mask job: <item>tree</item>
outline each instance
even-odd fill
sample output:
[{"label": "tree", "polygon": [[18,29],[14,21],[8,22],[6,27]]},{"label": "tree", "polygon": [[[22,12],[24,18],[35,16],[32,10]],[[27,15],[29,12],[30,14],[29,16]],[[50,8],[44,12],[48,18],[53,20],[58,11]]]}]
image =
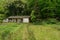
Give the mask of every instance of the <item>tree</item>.
[{"label": "tree", "polygon": [[9,13],[5,13],[9,16],[14,15],[12,16],[18,15],[22,15],[24,11],[25,4],[18,0],[19,1],[15,1],[7,5],[6,8],[8,12]]}]

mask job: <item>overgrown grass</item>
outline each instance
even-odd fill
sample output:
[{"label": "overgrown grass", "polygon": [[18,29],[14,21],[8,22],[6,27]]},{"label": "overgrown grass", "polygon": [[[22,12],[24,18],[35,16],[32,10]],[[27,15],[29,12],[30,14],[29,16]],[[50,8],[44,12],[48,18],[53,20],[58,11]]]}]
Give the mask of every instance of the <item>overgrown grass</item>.
[{"label": "overgrown grass", "polygon": [[15,23],[9,23],[5,24],[5,23],[1,25],[0,26],[0,36],[1,36],[0,40],[5,40],[5,36],[6,37],[14,30],[19,26]]},{"label": "overgrown grass", "polygon": [[5,24],[1,24],[0,27],[0,40],[60,40],[60,25],[54,24],[53,25],[51,24],[47,25],[49,24],[43,25],[38,25],[28,24],[20,23],[22,24],[12,23],[3,23]]},{"label": "overgrown grass", "polygon": [[[34,35],[36,39],[37,40],[60,40],[59,36],[60,38],[60,31],[59,31],[56,29],[50,26],[53,26],[51,25],[40,26],[40,25],[35,26],[37,25],[32,25],[31,27],[30,25],[30,30],[33,31]],[[55,25],[54,24],[54,26],[55,26]]]}]

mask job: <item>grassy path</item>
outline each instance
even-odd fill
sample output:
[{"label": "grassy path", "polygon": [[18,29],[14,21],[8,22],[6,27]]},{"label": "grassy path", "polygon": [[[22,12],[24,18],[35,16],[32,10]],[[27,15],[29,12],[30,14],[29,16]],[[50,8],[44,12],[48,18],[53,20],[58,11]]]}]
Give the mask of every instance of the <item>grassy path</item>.
[{"label": "grassy path", "polygon": [[32,31],[29,29],[30,25],[31,24],[25,24],[23,31],[23,35],[22,40],[36,40],[34,35],[33,31]]},{"label": "grassy path", "polygon": [[36,40],[36,39],[33,32],[30,28],[30,24],[28,24],[27,27],[27,31],[29,35],[28,38],[29,36],[29,40]]},{"label": "grassy path", "polygon": [[27,25],[25,25],[23,29],[23,35],[22,40],[29,40],[28,37]]}]

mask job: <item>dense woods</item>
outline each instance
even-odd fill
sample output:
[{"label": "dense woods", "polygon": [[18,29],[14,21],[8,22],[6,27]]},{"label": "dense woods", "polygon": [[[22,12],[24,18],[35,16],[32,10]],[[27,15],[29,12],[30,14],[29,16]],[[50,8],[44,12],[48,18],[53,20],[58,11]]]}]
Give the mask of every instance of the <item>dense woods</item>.
[{"label": "dense woods", "polygon": [[8,17],[9,16],[13,16],[11,15],[16,16],[27,15],[31,16],[31,21],[33,22],[37,22],[35,21],[39,22],[43,21],[47,21],[51,22],[49,21],[57,22],[55,21],[60,21],[60,0],[0,0],[0,21]]}]

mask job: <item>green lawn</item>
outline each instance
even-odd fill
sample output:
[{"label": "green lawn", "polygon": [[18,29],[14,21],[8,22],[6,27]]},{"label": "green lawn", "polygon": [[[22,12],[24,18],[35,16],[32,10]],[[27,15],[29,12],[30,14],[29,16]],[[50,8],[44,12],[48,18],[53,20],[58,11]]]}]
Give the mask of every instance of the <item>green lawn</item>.
[{"label": "green lawn", "polygon": [[38,25],[28,24],[20,23],[22,24],[12,23],[3,23],[5,24],[1,24],[0,27],[0,40],[60,40],[60,25],[55,25],[57,24],[51,25]]}]

